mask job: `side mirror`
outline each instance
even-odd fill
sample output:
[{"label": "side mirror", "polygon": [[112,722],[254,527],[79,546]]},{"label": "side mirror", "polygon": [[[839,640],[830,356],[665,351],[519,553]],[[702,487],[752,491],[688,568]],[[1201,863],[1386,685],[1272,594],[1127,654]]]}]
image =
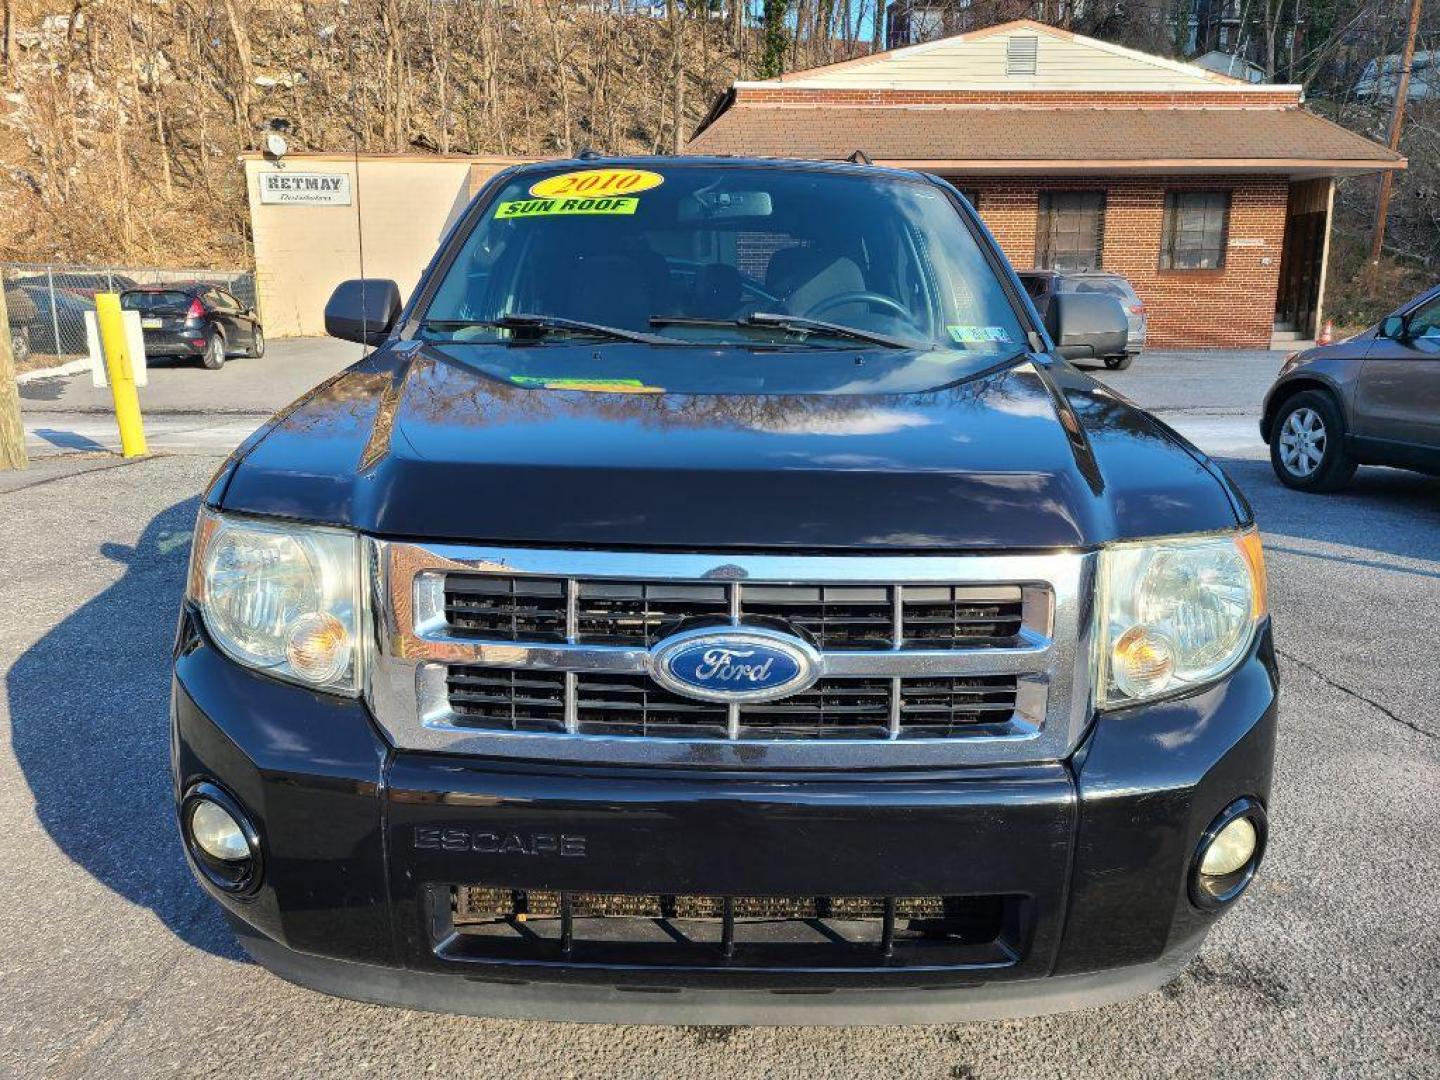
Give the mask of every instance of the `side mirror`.
[{"label": "side mirror", "polygon": [[1406,317],[1393,315],[1384,319],[1380,325],[1379,336],[1393,340],[1402,341],[1408,336]]},{"label": "side mirror", "polygon": [[1053,295],[1043,314],[1047,330],[1056,345],[1055,353],[1067,359],[1096,359],[1125,353],[1129,329],[1127,316],[1118,298],[1104,293],[1066,292]]},{"label": "side mirror", "polygon": [[402,305],[399,287],[394,281],[386,279],[353,279],[339,283],[325,307],[324,321],[327,334],[340,339],[375,345],[384,341],[398,320]]}]

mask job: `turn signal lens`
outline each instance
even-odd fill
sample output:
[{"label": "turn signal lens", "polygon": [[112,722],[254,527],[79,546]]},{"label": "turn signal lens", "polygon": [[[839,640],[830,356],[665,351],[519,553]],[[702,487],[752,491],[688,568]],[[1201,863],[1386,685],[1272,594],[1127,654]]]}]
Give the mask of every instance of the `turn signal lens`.
[{"label": "turn signal lens", "polygon": [[286,649],[287,659],[293,671],[310,682],[321,684],[333,682],[340,676],[349,662],[351,639],[344,625],[333,614],[312,612],[301,616],[291,625]]},{"label": "turn signal lens", "polygon": [[1169,682],[1174,670],[1174,653],[1168,639],[1146,628],[1136,626],[1125,632],[1115,644],[1111,657],[1112,673],[1117,685],[1129,696],[1139,698],[1150,696]]},{"label": "turn signal lens", "polygon": [[1268,581],[1264,560],[1261,537],[1257,529],[1252,528],[1236,537],[1236,546],[1249,569],[1252,581],[1252,616],[1257,620],[1268,614]]}]

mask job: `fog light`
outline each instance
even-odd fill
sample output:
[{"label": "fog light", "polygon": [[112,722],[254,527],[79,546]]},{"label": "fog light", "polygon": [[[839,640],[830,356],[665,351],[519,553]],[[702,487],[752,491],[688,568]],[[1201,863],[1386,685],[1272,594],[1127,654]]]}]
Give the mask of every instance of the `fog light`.
[{"label": "fog light", "polygon": [[193,863],[202,876],[217,888],[236,895],[246,895],[258,889],[262,872],[260,839],[256,830],[237,801],[216,784],[206,781],[195,785],[186,794],[180,806],[180,819],[183,835]]},{"label": "fog light", "polygon": [[1255,851],[1257,843],[1257,834],[1254,826],[1248,818],[1241,817],[1233,820],[1220,831],[1206,848],[1202,857],[1200,871],[1202,875],[1214,877],[1227,876],[1240,870],[1249,862]]},{"label": "fog light", "polygon": [[225,809],[209,799],[197,799],[190,818],[190,830],[196,844],[207,854],[216,859],[224,861],[234,861],[250,858],[249,846],[241,826]]},{"label": "fog light", "polygon": [[1189,891],[1192,902],[1203,909],[1217,909],[1232,902],[1244,892],[1253,878],[1264,852],[1268,823],[1264,809],[1257,799],[1246,797],[1237,800],[1225,809],[1210,825],[1200,839],[1191,867]]}]

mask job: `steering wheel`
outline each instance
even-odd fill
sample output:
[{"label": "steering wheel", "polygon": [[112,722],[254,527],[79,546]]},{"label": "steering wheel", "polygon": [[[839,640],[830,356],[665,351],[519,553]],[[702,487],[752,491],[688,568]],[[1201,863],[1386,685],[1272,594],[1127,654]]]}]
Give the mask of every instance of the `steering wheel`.
[{"label": "steering wheel", "polygon": [[801,314],[807,317],[817,317],[824,312],[834,308],[854,303],[864,303],[888,309],[908,323],[912,317],[911,312],[898,301],[891,297],[871,291],[851,291],[823,298]]}]

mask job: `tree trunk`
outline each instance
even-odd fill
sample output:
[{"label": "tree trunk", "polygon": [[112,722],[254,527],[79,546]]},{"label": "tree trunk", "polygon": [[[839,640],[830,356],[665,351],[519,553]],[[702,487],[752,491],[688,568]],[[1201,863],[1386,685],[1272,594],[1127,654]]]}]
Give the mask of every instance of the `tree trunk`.
[{"label": "tree trunk", "polygon": [[19,83],[16,59],[15,36],[15,19],[14,0],[4,0],[3,9],[3,59],[6,77],[12,87],[18,88]]},{"label": "tree trunk", "polygon": [[682,152],[684,144],[684,81],[683,22],[680,16],[679,0],[668,0],[667,16],[672,36],[672,113],[673,119],[672,150],[677,156]]},{"label": "tree trunk", "polygon": [[18,389],[16,382],[6,300],[2,281],[0,281],[0,470],[25,469],[28,462]]},{"label": "tree trunk", "polygon": [[235,91],[237,122],[246,129],[245,146],[249,147],[251,140],[250,128],[253,123],[251,113],[251,93],[254,79],[250,39],[247,28],[238,11],[235,0],[224,0],[225,13],[234,44],[240,72],[239,85]]}]

